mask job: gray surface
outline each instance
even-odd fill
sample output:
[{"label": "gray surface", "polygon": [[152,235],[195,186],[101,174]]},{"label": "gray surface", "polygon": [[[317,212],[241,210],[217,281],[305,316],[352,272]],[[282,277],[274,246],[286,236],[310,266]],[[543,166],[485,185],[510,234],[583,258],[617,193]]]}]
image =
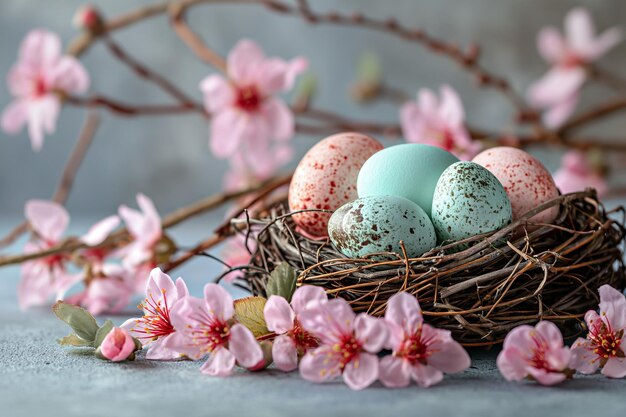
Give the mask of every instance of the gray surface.
[{"label": "gray surface", "polygon": [[[446,377],[443,383],[429,389],[420,389],[415,386],[400,390],[388,390],[377,384],[361,392],[352,392],[343,384],[314,385],[300,379],[297,373],[285,374],[275,371],[256,373],[239,372],[228,379],[206,377],[199,372],[200,362],[148,362],[141,357],[134,363],[116,364],[100,361],[78,349],[60,347],[53,340],[68,333],[69,328],[59,321],[46,309],[19,312],[14,298],[19,269],[12,267],[0,271],[0,417],[61,416],[147,416],[156,417],[178,415],[188,417],[211,415],[223,417],[238,416],[262,417],[267,416],[404,416],[508,416],[566,416],[571,417],[597,415],[623,417],[626,380],[607,380],[600,376],[581,377],[556,387],[540,387],[530,383],[512,384],[503,380],[495,365],[495,352],[472,351],[473,367],[463,374]],[[202,258],[180,270],[194,294],[199,295],[202,287],[218,270],[209,260]],[[209,218],[175,231],[175,236],[180,244],[190,244],[199,238],[205,223],[218,220]],[[74,222],[73,233],[80,233],[88,222]],[[115,323],[120,324],[127,316],[112,316]],[[0,220],[0,230],[4,231],[10,222]]]},{"label": "gray surface", "polygon": [[[403,89],[413,96],[419,87],[435,88],[447,82],[460,91],[471,125],[506,131],[510,126],[511,107],[496,92],[476,88],[472,77],[445,58],[433,55],[414,43],[401,41],[388,35],[359,29],[307,25],[298,19],[278,16],[258,7],[235,5],[202,6],[194,9],[189,18],[195,28],[219,53],[225,53],[242,37],[254,38],[271,54],[287,58],[300,54],[308,56],[321,87],[315,105],[366,121],[398,121],[397,108],[389,103],[358,107],[347,96],[348,86],[353,77],[355,63],[364,52],[373,51],[381,57],[385,76],[394,87]],[[198,116],[123,118],[105,112],[105,119],[82,169],[68,204],[71,212],[92,214],[110,212],[120,204],[130,202],[140,190],[153,198],[166,211],[218,190],[226,164],[212,157],[208,149],[208,127]],[[423,27],[434,35],[466,47],[474,40],[482,45],[484,63],[490,69],[511,79],[518,90],[523,91],[547,69],[536,50],[535,37],[541,27],[551,24],[561,27],[564,14],[573,6],[584,5],[590,9],[599,29],[624,24],[626,4],[623,0],[393,0],[314,0],[313,5],[320,11],[337,8],[347,12],[357,9],[382,19],[393,15],[406,25]],[[42,153],[32,154],[26,135],[8,137],[0,132],[0,213],[18,215],[28,197],[49,197],[83,120],[83,111],[67,107],[60,116],[57,133],[47,138]],[[213,70],[198,61],[169,29],[166,18],[159,17],[115,33],[114,37],[139,59],[171,78],[193,97],[200,98],[198,82]],[[73,12],[84,0],[48,0],[0,0],[0,80],[4,78],[16,56],[17,45],[27,31],[36,26],[59,32],[66,43],[76,34],[70,23]],[[83,59],[93,78],[92,91],[136,103],[163,103],[168,98],[152,85],[138,80],[129,70],[112,59],[104,47],[96,46]],[[106,14],[113,16],[158,0],[94,0]],[[585,133],[590,136],[622,137],[625,119],[613,118]],[[603,65],[616,71],[626,67],[626,42],[622,44],[601,61]],[[294,138],[300,157],[316,138],[299,136]],[[3,80],[0,84],[0,108],[9,101],[7,88]],[[594,104],[599,89],[585,93],[585,106]],[[555,153],[552,159],[543,159],[553,170],[559,160]],[[610,159],[617,164],[619,155],[611,154]]]}]

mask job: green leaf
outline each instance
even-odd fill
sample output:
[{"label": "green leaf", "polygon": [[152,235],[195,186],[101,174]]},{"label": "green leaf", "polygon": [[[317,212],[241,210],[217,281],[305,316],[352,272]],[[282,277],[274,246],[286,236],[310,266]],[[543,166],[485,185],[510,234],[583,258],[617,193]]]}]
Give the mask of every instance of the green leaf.
[{"label": "green leaf", "polygon": [[235,312],[235,319],[249,329],[254,335],[256,337],[262,336],[270,333],[266,324],[263,311],[267,300],[262,297],[258,297],[254,296],[236,300],[234,304]]},{"label": "green leaf", "polygon": [[76,332],[77,336],[86,341],[92,343],[95,339],[99,327],[94,317],[86,310],[77,306],[58,301],[52,308],[53,311],[58,318],[66,323]]},{"label": "green leaf", "polygon": [[94,343],[94,347],[99,347],[102,343],[107,334],[113,329],[114,325],[111,321],[112,320],[107,320],[98,330],[96,333]]},{"label": "green leaf", "polygon": [[369,83],[376,84],[380,83],[381,77],[381,68],[379,59],[377,55],[371,52],[369,52],[362,55],[357,65],[357,80],[362,83]]},{"label": "green leaf", "polygon": [[63,346],[89,347],[93,347],[93,343],[85,340],[81,338],[75,334],[71,334],[57,340],[58,343]]},{"label": "green leaf", "polygon": [[296,287],[297,276],[295,271],[288,263],[284,262],[278,265],[271,273],[270,277],[266,285],[266,293],[268,298],[272,295],[282,296],[290,303],[292,295],[295,291]]}]

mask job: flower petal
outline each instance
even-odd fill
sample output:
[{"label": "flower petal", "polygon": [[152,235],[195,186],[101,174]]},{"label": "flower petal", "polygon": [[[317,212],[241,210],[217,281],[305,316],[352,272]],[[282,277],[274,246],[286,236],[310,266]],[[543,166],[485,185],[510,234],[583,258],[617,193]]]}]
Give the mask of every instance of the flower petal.
[{"label": "flower petal", "polygon": [[210,136],[210,148],[212,153],[218,158],[224,159],[233,155],[240,145],[245,140],[252,129],[248,126],[252,119],[246,116],[242,113],[233,109],[226,109],[215,114],[212,121]]},{"label": "flower petal", "polygon": [[305,71],[308,66],[308,61],[302,57],[298,57],[288,62],[279,58],[273,58],[265,59],[259,67],[255,75],[255,80],[263,93],[269,95],[288,90],[292,88],[296,78],[299,74]]},{"label": "flower petal", "polygon": [[507,346],[509,347],[504,347],[497,357],[497,366],[502,376],[509,381],[518,381],[523,379],[527,374],[525,357],[522,350],[514,346]]},{"label": "flower petal", "polygon": [[223,77],[219,75],[209,75],[201,81],[200,88],[204,97],[204,104],[207,111],[211,113],[218,112],[232,105],[235,98],[235,93],[231,84]]},{"label": "flower petal", "polygon": [[88,73],[82,63],[75,58],[70,56],[63,56],[53,67],[48,75],[49,79],[48,81],[50,87],[67,93],[83,93],[88,89],[90,81]]},{"label": "flower petal", "polygon": [[412,378],[416,381],[419,386],[424,387],[429,387],[439,383],[443,378],[443,372],[431,366],[427,365],[416,364],[411,370],[411,374]]},{"label": "flower petal", "polygon": [[272,348],[272,354],[274,363],[281,371],[290,372],[298,368],[298,353],[294,342],[288,335],[280,335],[274,340]]},{"label": "flower petal", "polygon": [[57,203],[45,200],[29,200],[25,206],[25,216],[29,223],[36,233],[46,240],[55,243],[60,239],[67,228],[70,220],[70,216],[64,207]]},{"label": "flower petal", "polygon": [[446,330],[438,329],[428,325],[424,325],[423,330],[423,339],[430,340],[434,340],[430,347],[434,353],[428,359],[428,364],[446,373],[452,373],[461,372],[469,368],[471,364],[471,360],[466,350],[457,342],[453,339],[450,332]]},{"label": "flower petal", "polygon": [[185,282],[182,278],[178,277],[175,283],[178,299],[180,299],[189,295],[189,292]]},{"label": "flower petal", "polygon": [[351,335],[355,314],[350,306],[344,299],[337,298],[304,310],[299,315],[299,319],[304,329],[321,339],[324,344],[333,344],[346,335]]},{"label": "flower petal", "polygon": [[300,362],[299,369],[300,374],[305,380],[317,383],[327,382],[339,376],[340,374],[338,360],[331,347],[327,346],[323,346],[316,349],[308,351],[304,356]]},{"label": "flower petal", "polygon": [[578,103],[578,95],[574,94],[573,96],[560,102],[549,108],[547,112],[543,116],[544,124],[548,127],[555,129],[562,126],[564,123],[571,115],[574,111]]},{"label": "flower petal", "polygon": [[49,94],[30,102],[28,114],[28,130],[33,150],[38,152],[43,147],[44,135],[53,133],[56,126],[56,122],[60,108],[60,102],[57,96],[53,94]]},{"label": "flower petal", "polygon": [[385,321],[394,323],[402,328],[405,332],[410,333],[414,331],[423,321],[421,310],[419,303],[416,297],[406,292],[401,292],[391,297],[388,302],[385,314]]},{"label": "flower petal", "polygon": [[296,314],[298,314],[310,306],[314,306],[328,300],[327,295],[323,288],[312,285],[304,285],[298,288],[297,288],[292,297],[291,303],[292,307]]},{"label": "flower petal", "polygon": [[563,337],[561,332],[559,328],[554,323],[550,321],[542,320],[535,327],[535,331],[541,336],[551,349],[559,349],[564,346]]},{"label": "flower petal", "polygon": [[378,365],[378,358],[376,355],[365,353],[360,353],[357,358],[354,359],[346,365],[343,374],[343,380],[352,390],[360,390],[366,388],[378,379],[379,372]]},{"label": "flower petal", "polygon": [[[158,302],[167,300],[167,305],[170,309],[174,302],[178,299],[177,288],[170,276],[163,272],[160,268],[157,267],[152,269],[149,276],[146,288],[146,298],[154,302]],[[162,307],[165,308],[164,304]]]},{"label": "flower petal", "polygon": [[28,118],[28,107],[25,101],[17,99],[13,101],[8,105],[5,108],[2,114],[1,125],[3,131],[8,134],[15,135],[21,131],[26,123]]},{"label": "flower petal", "polygon": [[261,111],[265,118],[272,137],[277,140],[282,141],[287,141],[293,137],[295,125],[293,113],[291,111],[281,99],[271,98],[264,101]]},{"label": "flower petal", "polygon": [[54,64],[61,55],[61,41],[58,35],[52,32],[44,30],[31,30],[22,42],[20,47],[19,60],[30,67],[40,69]]},{"label": "flower petal", "polygon": [[170,360],[179,359],[181,356],[181,354],[167,347],[165,340],[174,334],[171,334],[160,338],[150,344],[146,355],[146,359],[151,360]]},{"label": "flower petal", "polygon": [[537,40],[537,47],[544,60],[553,64],[559,63],[567,54],[567,48],[564,39],[557,29],[553,27],[548,27],[543,29],[538,33]]},{"label": "flower petal", "polygon": [[448,85],[443,85],[440,90],[441,100],[439,111],[439,116],[447,125],[454,126],[459,126],[463,124],[465,116],[464,109],[458,94],[453,88]]},{"label": "flower petal", "polygon": [[283,297],[272,295],[267,301],[264,308],[264,315],[267,326],[269,330],[278,334],[282,334],[287,332],[293,328],[295,314],[288,302]]},{"label": "flower petal", "polygon": [[101,220],[93,225],[86,234],[81,237],[82,242],[90,246],[96,246],[102,243],[109,235],[119,224],[121,219],[116,215],[112,215]]},{"label": "flower petal", "polygon": [[230,375],[235,364],[235,358],[229,350],[225,348],[219,348],[212,352],[200,369],[202,373],[207,375],[224,377]]},{"label": "flower petal", "polygon": [[378,353],[384,346],[388,337],[388,330],[385,324],[384,320],[370,316],[364,313],[360,313],[356,318],[354,322],[354,332],[355,336],[362,344],[363,349],[371,353]]},{"label": "flower petal", "polygon": [[528,370],[529,375],[533,377],[540,384],[548,386],[557,384],[562,382],[566,379],[566,375],[560,372],[547,372],[546,370],[537,368],[529,367]]},{"label": "flower petal", "polygon": [[613,329],[617,330],[626,328],[626,298],[623,293],[606,284],[599,288],[600,299],[599,308],[601,312],[611,325]]},{"label": "flower petal", "polygon": [[609,358],[607,362],[602,369],[601,373],[606,376],[612,378],[624,378],[626,375],[626,358],[611,357],[613,358]]},{"label": "flower petal", "polygon": [[568,366],[573,369],[584,374],[592,374],[596,372],[599,366],[599,362],[597,354],[595,354],[588,340],[583,338],[578,338],[572,346],[570,351],[571,353],[570,362]]},{"label": "flower petal", "polygon": [[204,297],[206,305],[210,315],[214,315],[222,321],[226,321],[232,318],[234,314],[233,300],[230,294],[222,287],[214,283],[205,284],[204,291]]},{"label": "flower petal", "polygon": [[227,60],[227,67],[229,77],[238,84],[246,84],[255,81],[255,75],[262,64],[265,58],[263,50],[253,41],[246,39],[241,39],[235,46],[228,55]]},{"label": "flower petal", "polygon": [[544,75],[541,79],[537,81],[529,88],[528,97],[531,104],[538,107],[549,107],[557,105],[567,100],[576,95],[582,86],[586,79],[586,75],[584,69],[577,67],[566,68],[560,67],[554,67]]},{"label": "flower petal", "polygon": [[256,365],[263,360],[263,353],[261,348],[251,331],[241,324],[235,324],[230,329],[229,344],[229,348],[235,357],[239,365],[246,368],[250,368]]},{"label": "flower petal", "polygon": [[411,379],[411,370],[408,362],[398,357],[391,355],[389,355],[382,358],[379,365],[379,378],[383,385],[390,388],[399,388],[409,386]]}]

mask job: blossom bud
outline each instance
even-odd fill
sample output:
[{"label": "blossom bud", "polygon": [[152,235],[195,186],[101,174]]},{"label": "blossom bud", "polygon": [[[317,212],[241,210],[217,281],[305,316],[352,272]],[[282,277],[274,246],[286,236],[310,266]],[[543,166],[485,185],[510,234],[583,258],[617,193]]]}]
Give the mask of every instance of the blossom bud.
[{"label": "blossom bud", "polygon": [[116,362],[131,359],[134,355],[135,350],[137,350],[137,346],[132,336],[125,330],[120,328],[114,327],[105,337],[98,348],[98,352],[102,357],[111,361]]},{"label": "blossom bud", "polygon": [[73,18],[73,24],[76,28],[81,30],[85,30],[89,32],[100,32],[103,27],[103,23],[102,18],[99,11],[92,5],[84,5],[77,10]]}]

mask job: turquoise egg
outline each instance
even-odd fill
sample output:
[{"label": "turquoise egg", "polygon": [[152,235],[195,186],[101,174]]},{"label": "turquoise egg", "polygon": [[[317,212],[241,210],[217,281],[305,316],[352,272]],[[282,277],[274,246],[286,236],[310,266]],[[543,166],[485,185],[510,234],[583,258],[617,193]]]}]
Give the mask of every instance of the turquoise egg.
[{"label": "turquoise egg", "polygon": [[439,241],[455,241],[500,229],[511,222],[512,214],[511,205],[503,186],[491,172],[476,163],[463,161],[453,164],[444,171],[436,185],[433,198],[431,216]]},{"label": "turquoise egg", "polygon": [[394,252],[403,255],[399,241],[403,241],[408,257],[417,257],[431,249],[436,245],[436,236],[433,224],[423,209],[408,199],[396,196],[370,196],[357,199],[344,205],[335,211],[329,220],[328,231],[331,241],[338,250],[349,258],[360,258],[374,253],[387,252]]},{"label": "turquoise egg", "polygon": [[358,196],[362,197],[382,195],[394,195],[406,198],[419,205],[429,216],[431,209],[434,191],[438,180],[443,171],[452,164],[459,161],[454,155],[442,149],[433,146],[421,144],[401,144],[384,149],[371,156],[363,165],[359,173],[357,183]]}]

